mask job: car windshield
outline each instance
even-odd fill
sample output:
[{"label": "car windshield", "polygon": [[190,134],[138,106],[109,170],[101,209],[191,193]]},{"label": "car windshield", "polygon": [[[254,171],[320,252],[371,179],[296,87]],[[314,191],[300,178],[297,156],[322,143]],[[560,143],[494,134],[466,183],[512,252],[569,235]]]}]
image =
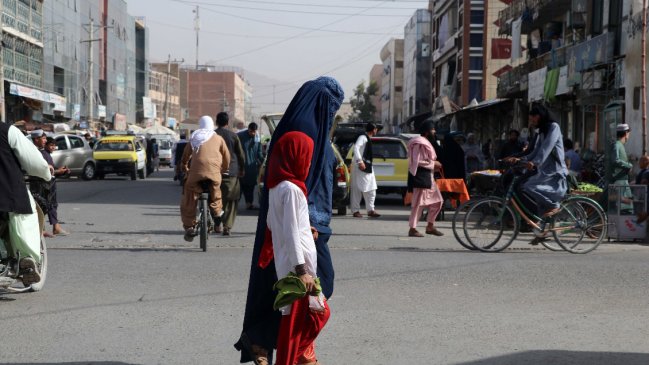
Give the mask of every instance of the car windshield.
[{"label": "car windshield", "polygon": [[162,149],[171,149],[173,144],[171,140],[161,140],[159,143],[159,148]]},{"label": "car windshield", "polygon": [[401,141],[381,140],[373,140],[372,143],[372,152],[375,157],[380,157],[390,159],[407,159],[407,152],[403,145]]},{"label": "car windshield", "polygon": [[100,141],[96,146],[96,151],[133,151],[133,145],[131,141]]}]

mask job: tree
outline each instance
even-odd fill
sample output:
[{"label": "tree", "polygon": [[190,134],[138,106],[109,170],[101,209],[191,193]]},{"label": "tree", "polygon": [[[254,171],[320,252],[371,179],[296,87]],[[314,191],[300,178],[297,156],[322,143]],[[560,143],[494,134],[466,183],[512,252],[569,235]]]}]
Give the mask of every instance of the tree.
[{"label": "tree", "polygon": [[372,102],[372,97],[376,95],[378,91],[378,87],[376,82],[370,82],[366,88],[363,80],[362,82],[358,84],[354,91],[354,95],[350,99],[350,103],[354,114],[351,121],[358,121],[369,122],[374,120],[374,116],[376,112],[376,107]]}]

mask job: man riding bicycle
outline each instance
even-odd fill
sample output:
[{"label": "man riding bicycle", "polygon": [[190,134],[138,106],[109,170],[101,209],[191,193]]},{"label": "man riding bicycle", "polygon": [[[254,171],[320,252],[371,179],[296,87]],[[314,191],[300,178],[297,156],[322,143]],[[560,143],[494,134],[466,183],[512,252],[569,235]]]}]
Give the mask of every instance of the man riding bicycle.
[{"label": "man riding bicycle", "polygon": [[524,162],[528,170],[537,169],[537,173],[530,177],[522,186],[522,191],[534,200],[537,205],[539,216],[544,218],[552,216],[559,211],[560,203],[567,191],[567,169],[565,163],[563,143],[563,137],[558,123],[550,119],[547,109],[540,105],[534,105],[528,114],[530,124],[539,129],[539,135],[533,150],[530,154],[519,158],[511,157],[504,160],[509,163]]},{"label": "man riding bicycle", "polygon": [[209,204],[211,212],[216,224],[219,224],[223,214],[220,185],[222,172],[228,171],[230,160],[230,155],[224,140],[214,132],[214,120],[208,116],[202,116],[199,121],[199,129],[192,133],[189,142],[185,148],[181,163],[181,168],[185,173],[186,179],[183,189],[183,195],[180,208],[183,226],[185,230],[185,240],[191,243],[195,234],[197,199],[203,191],[203,185],[207,184],[210,199]]},{"label": "man riding bicycle", "polygon": [[[8,251],[18,252],[29,255],[20,259],[19,265],[21,272],[24,270],[22,278],[24,286],[28,286],[41,280],[37,262],[40,262],[40,245],[41,233],[39,225],[35,202],[28,192],[24,179],[23,170],[28,174],[48,181],[52,179],[52,170],[34,144],[21,133],[16,127],[0,122],[0,190],[4,194],[0,202],[0,234],[4,234],[5,229],[9,230],[10,235],[18,235],[17,239],[9,243],[14,247],[7,247]],[[8,226],[2,227],[4,222],[9,222]]]}]

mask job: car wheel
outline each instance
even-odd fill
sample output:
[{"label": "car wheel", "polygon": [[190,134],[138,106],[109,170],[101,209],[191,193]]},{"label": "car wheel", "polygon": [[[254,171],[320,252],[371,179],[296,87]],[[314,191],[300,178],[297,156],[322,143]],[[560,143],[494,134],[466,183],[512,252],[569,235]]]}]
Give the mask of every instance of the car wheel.
[{"label": "car wheel", "polygon": [[137,180],[137,176],[138,172],[137,166],[138,165],[134,164],[132,171],[130,174],[130,179],[133,180]]},{"label": "car wheel", "polygon": [[96,173],[95,167],[93,163],[89,162],[84,165],[81,176],[83,180],[91,180],[95,177]]}]

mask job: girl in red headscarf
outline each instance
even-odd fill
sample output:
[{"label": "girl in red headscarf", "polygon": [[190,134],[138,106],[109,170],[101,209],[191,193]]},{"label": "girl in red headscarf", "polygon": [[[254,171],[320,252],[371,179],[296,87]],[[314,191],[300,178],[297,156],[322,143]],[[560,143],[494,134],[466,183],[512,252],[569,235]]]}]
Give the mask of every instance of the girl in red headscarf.
[{"label": "girl in red headscarf", "polygon": [[[284,278],[291,272],[297,274],[306,287],[308,293],[314,293],[316,285],[314,279],[317,272],[317,252],[310,224],[305,181],[308,175],[313,153],[313,140],[301,132],[294,131],[287,133],[277,141],[276,152],[271,155],[268,165],[269,174],[267,180],[269,191],[269,204],[267,220],[268,229],[272,240],[272,254],[278,279]],[[308,295],[280,309],[282,316],[277,344],[276,365],[317,364],[313,344],[318,334],[329,318],[329,309],[321,293],[319,296]],[[267,241],[266,250],[271,249]]]}]

